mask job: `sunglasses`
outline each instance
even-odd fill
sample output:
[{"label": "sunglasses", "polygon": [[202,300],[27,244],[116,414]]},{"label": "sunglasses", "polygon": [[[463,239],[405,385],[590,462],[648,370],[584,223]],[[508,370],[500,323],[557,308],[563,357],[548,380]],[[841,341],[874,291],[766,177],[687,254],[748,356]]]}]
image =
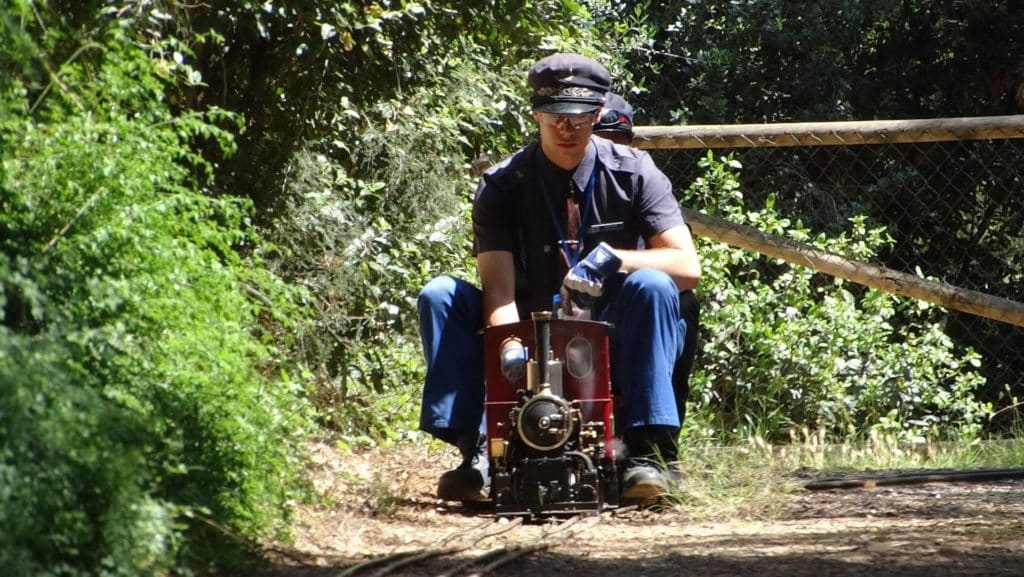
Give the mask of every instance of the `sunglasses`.
[{"label": "sunglasses", "polygon": [[536,117],[539,124],[546,127],[559,127],[566,124],[573,130],[580,130],[586,127],[591,126],[595,123],[595,113],[571,114],[559,114],[543,112],[536,112]]},{"label": "sunglasses", "polygon": [[632,123],[626,115],[614,109],[604,109],[597,123],[599,125],[610,128],[614,127],[618,127],[627,129],[631,129]]}]

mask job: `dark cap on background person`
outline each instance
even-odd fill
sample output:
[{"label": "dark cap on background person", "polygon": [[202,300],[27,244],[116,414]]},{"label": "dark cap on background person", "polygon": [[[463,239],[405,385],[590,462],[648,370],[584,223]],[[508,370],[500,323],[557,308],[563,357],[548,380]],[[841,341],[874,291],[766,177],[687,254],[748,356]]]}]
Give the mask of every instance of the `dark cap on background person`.
[{"label": "dark cap on background person", "polygon": [[534,111],[561,114],[580,114],[594,111],[605,105],[605,96],[611,85],[611,76],[605,67],[594,60],[581,55],[560,53],[543,58],[534,65],[528,75],[527,82],[533,89],[530,102]]},{"label": "dark cap on background person", "polygon": [[593,128],[593,135],[610,140],[622,145],[632,146],[634,141],[633,124],[633,108],[622,97],[616,94],[609,92],[606,97],[606,103],[602,112]]},{"label": "dark cap on background person", "polygon": [[614,132],[623,133],[631,137],[633,136],[633,108],[626,100],[616,93],[609,92],[606,96],[606,100],[603,111],[597,123],[592,130],[596,133],[601,132]]}]

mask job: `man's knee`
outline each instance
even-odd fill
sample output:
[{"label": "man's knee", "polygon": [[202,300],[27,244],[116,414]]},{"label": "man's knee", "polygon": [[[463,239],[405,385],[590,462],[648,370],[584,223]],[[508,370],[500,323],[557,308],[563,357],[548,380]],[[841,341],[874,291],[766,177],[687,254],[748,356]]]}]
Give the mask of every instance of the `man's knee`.
[{"label": "man's knee", "polygon": [[449,275],[443,275],[430,280],[420,291],[418,297],[418,305],[419,309],[430,308],[442,303],[451,303],[456,292],[457,288],[457,280],[453,277]]},{"label": "man's knee", "polygon": [[628,275],[625,280],[623,290],[630,293],[648,295],[653,297],[669,299],[674,301],[678,299],[679,290],[672,277],[663,271],[652,269],[640,269]]}]

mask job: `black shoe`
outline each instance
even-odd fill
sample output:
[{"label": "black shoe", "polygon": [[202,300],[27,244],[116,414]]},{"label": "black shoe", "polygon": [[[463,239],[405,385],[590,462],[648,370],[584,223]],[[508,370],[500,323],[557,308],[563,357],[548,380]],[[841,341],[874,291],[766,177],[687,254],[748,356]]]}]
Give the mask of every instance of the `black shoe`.
[{"label": "black shoe", "polygon": [[439,499],[447,501],[455,501],[470,502],[486,500],[489,495],[489,484],[482,473],[478,470],[473,468],[464,468],[460,467],[446,472],[439,479],[437,494]]},{"label": "black shoe", "polygon": [[490,485],[489,462],[485,442],[485,436],[475,435],[461,437],[455,442],[463,457],[463,461],[456,469],[443,473],[439,480],[437,494],[440,500],[470,502],[486,500],[489,496]]},{"label": "black shoe", "polygon": [[670,476],[653,461],[637,459],[628,462],[622,474],[621,493],[620,502],[624,505],[637,505],[644,506],[653,504],[660,499],[669,495],[670,489]]}]

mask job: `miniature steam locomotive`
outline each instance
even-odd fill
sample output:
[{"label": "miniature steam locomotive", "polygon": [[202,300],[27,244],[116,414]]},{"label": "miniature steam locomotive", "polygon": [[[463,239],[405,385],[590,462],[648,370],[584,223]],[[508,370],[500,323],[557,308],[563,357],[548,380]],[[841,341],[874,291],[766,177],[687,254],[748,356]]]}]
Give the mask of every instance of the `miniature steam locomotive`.
[{"label": "miniature steam locomotive", "polygon": [[[619,496],[613,421],[614,402],[610,382],[608,327],[606,323],[581,320],[555,319],[550,312],[536,312],[530,320],[487,328],[484,333],[485,351],[500,352],[485,355],[487,445],[490,459],[491,491],[497,516],[534,516],[598,514],[602,509],[617,507]],[[518,354],[502,354],[511,350]]]}]

